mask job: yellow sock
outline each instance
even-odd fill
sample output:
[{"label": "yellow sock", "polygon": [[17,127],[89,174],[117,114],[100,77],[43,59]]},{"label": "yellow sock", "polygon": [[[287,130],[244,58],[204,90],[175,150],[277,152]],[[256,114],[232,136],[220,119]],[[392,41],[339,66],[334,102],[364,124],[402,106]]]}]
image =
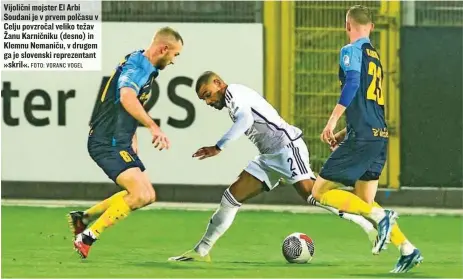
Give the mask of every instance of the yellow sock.
[{"label": "yellow sock", "polygon": [[[403,233],[400,229],[397,223],[392,227],[391,234],[391,242],[397,247],[398,247],[407,240],[407,239]],[[376,207],[382,208],[381,207],[378,203],[374,202],[373,205]]]},{"label": "yellow sock", "polygon": [[124,219],[131,212],[130,208],[122,197],[118,196],[118,197],[114,198],[112,203],[109,207],[89,228],[95,238],[99,238],[100,234],[107,228]]},{"label": "yellow sock", "polygon": [[84,213],[88,219],[91,219],[100,215],[108,209],[109,207],[113,202],[113,201],[119,197],[123,197],[129,193],[125,190],[123,190],[100,202],[85,211]]},{"label": "yellow sock", "polygon": [[329,191],[322,195],[320,202],[321,204],[330,206],[349,213],[369,216],[371,214],[372,206],[367,203],[354,194],[347,191],[335,189]]}]

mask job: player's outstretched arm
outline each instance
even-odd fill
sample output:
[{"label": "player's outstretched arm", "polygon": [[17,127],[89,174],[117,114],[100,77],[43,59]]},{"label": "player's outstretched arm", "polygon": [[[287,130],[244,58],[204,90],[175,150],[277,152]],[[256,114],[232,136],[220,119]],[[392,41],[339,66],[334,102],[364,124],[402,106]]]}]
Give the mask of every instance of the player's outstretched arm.
[{"label": "player's outstretched arm", "polygon": [[170,143],[167,137],[161,130],[158,125],[154,122],[145,110],[142,105],[137,98],[137,94],[133,88],[127,87],[122,87],[120,90],[120,101],[125,110],[143,125],[149,129],[153,137],[153,141],[155,148],[159,148],[161,150],[165,148],[169,150]]},{"label": "player's outstretched arm", "polygon": [[218,155],[228,144],[230,142],[237,139],[245,133],[252,125],[254,121],[252,115],[250,108],[246,106],[240,107],[235,107],[231,109],[234,113],[235,122],[232,126],[223,137],[219,140],[215,146],[202,147],[196,151],[193,155],[193,157],[197,157],[201,160]]},{"label": "player's outstretched arm", "polygon": [[235,140],[242,136],[252,125],[254,121],[251,110],[247,107],[241,107],[236,110],[234,116],[236,120],[232,126],[217,143],[216,145],[219,149],[223,150],[230,142]]}]

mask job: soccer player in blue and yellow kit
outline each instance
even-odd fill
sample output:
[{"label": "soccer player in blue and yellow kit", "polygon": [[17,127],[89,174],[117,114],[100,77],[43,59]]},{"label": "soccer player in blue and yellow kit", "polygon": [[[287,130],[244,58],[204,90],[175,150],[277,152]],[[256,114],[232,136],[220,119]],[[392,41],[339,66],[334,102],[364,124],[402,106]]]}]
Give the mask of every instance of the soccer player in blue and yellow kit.
[{"label": "soccer player in blue and yellow kit", "polygon": [[[379,254],[384,247],[385,242],[392,236],[392,242],[397,245],[401,251],[401,256],[396,266],[391,272],[406,272],[423,260],[420,252],[408,241],[395,223],[397,215],[394,211],[382,209],[374,200],[378,186],[378,182],[386,160],[388,133],[384,111],[385,100],[381,85],[383,77],[383,70],[379,55],[370,43],[369,36],[374,27],[370,10],[365,7],[357,5],[349,9],[346,16],[346,30],[351,43],[341,48],[339,76],[342,90],[340,99],[333,111],[321,135],[321,140],[336,148],[324,165],[318,177],[312,190],[312,196],[323,205],[331,206],[343,211],[361,215],[369,219],[377,226],[378,236],[373,245],[372,254]],[[345,111],[347,125],[346,129],[334,136],[334,132],[337,122]],[[354,193],[337,189],[336,182],[355,187]]]},{"label": "soccer player in blue and yellow kit", "polygon": [[[87,257],[91,246],[105,229],[127,217],[130,212],[155,202],[155,192],[143,164],[138,156],[137,142],[135,133],[139,122],[148,128],[151,133],[153,146],[159,150],[168,149],[170,145],[169,140],[144,109],[143,105],[148,99],[153,81],[158,75],[160,70],[173,63],[175,57],[179,55],[183,46],[183,40],[178,32],[168,26],[159,30],[154,36],[150,45],[146,50],[139,50],[126,55],[122,62],[118,65],[99,96],[100,101],[97,105],[91,119],[89,136],[87,145],[90,156],[105,173],[112,180],[124,190],[101,202],[84,212],[74,211],[69,213],[68,218],[75,235],[74,246],[76,250],[83,259]],[[99,216],[97,220],[89,226],[90,221]]]}]

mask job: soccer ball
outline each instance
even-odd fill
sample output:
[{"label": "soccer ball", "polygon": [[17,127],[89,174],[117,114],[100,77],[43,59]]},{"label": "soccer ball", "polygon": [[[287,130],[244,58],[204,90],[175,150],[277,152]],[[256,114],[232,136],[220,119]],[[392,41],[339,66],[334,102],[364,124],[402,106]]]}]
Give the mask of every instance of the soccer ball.
[{"label": "soccer ball", "polygon": [[282,253],[286,260],[290,263],[307,263],[311,261],[313,257],[315,248],[313,240],[310,237],[303,233],[297,233],[297,232],[289,235],[284,239],[282,247]]}]

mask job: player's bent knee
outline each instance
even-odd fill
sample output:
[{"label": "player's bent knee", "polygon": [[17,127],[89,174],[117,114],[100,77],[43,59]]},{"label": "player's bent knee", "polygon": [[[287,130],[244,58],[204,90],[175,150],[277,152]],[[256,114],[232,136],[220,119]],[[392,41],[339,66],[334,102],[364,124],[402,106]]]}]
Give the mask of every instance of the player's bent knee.
[{"label": "player's bent knee", "polygon": [[124,197],[126,198],[124,198],[128,206],[133,210],[135,210],[142,207],[143,206],[142,203],[141,195],[140,195],[136,193],[129,193],[129,194]]},{"label": "player's bent knee", "polygon": [[154,203],[155,201],[156,203],[156,195],[154,192],[150,197],[150,204]]},{"label": "player's bent knee", "polygon": [[142,206],[146,206],[152,203],[153,197],[150,193],[146,193],[145,196],[144,194],[141,200],[143,204]]},{"label": "player's bent knee", "polygon": [[151,188],[149,192],[149,204],[151,204],[155,202],[156,200],[156,193],[154,189],[153,189],[151,185]]},{"label": "player's bent knee", "polygon": [[128,194],[125,198],[125,200],[129,207],[133,210],[143,207],[149,203],[150,197],[145,193],[141,191],[136,191],[138,192],[132,192]]},{"label": "player's bent knee", "polygon": [[138,187],[133,187],[126,197],[126,201],[131,208],[132,210],[137,209],[145,206],[151,203],[152,203],[153,198],[154,194],[150,191],[144,187],[142,181],[139,181],[135,183],[137,183]]},{"label": "player's bent knee", "polygon": [[121,173],[117,178],[116,181],[123,188],[127,189],[128,193],[126,197],[126,201],[133,211],[134,210],[143,207],[150,204],[155,200],[156,196],[153,188],[150,182],[145,173],[142,172],[140,168],[129,168]]},{"label": "player's bent knee", "polygon": [[143,192],[137,195],[136,200],[136,204],[138,208],[140,208],[150,204],[152,199],[150,193],[149,193],[146,191]]},{"label": "player's bent knee", "polygon": [[143,182],[145,186],[145,188],[149,197],[149,204],[154,203],[156,200],[156,193],[154,188],[151,182],[147,173],[145,172],[143,172]]},{"label": "player's bent knee", "polygon": [[152,189],[152,187],[146,187],[141,195],[140,200],[139,198],[141,205],[142,203],[142,207],[146,206],[152,203],[154,198],[154,192]]}]

